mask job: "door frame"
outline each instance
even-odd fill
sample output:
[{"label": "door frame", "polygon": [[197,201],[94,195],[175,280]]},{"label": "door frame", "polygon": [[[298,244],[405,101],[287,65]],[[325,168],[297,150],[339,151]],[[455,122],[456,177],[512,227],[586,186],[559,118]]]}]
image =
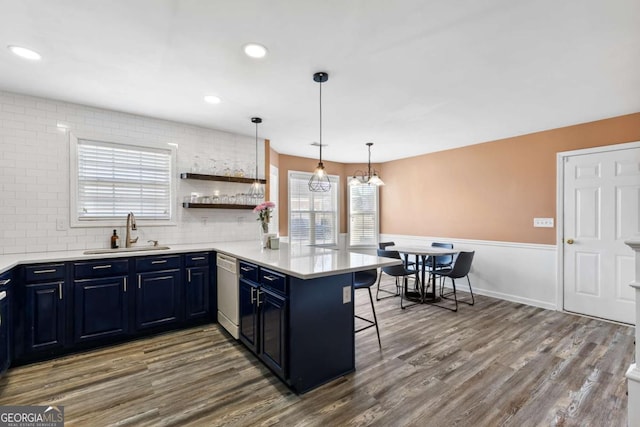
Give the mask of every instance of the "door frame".
[{"label": "door frame", "polygon": [[566,158],[578,155],[593,154],[629,149],[640,148],[640,140],[634,142],[624,143],[560,152],[556,154],[556,241],[557,262],[556,283],[556,311],[564,311],[564,243],[564,164]]}]

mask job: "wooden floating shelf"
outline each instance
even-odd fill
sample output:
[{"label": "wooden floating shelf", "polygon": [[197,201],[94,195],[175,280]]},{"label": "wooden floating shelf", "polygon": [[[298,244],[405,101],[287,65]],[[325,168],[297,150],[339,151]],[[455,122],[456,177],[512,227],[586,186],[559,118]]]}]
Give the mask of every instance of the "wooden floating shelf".
[{"label": "wooden floating shelf", "polygon": [[[213,181],[227,182],[242,183],[252,184],[256,180],[252,178],[241,177],[225,176],[213,175],[190,173],[181,173],[180,176],[181,179],[191,179]],[[257,181],[262,184],[266,184],[266,179],[258,179]]]},{"label": "wooden floating shelf", "polygon": [[218,204],[208,203],[197,203],[185,202],[181,204],[185,208],[202,208],[225,209],[240,209],[251,210],[256,207],[252,205],[226,204],[222,204],[216,203]]}]

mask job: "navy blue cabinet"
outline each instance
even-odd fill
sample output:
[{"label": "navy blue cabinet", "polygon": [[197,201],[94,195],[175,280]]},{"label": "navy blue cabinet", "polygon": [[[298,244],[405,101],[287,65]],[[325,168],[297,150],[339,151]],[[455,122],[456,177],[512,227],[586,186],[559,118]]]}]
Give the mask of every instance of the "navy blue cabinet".
[{"label": "navy blue cabinet", "polygon": [[11,350],[12,346],[11,333],[11,298],[12,290],[11,290],[13,278],[11,271],[1,274],[0,275],[0,376],[7,370],[11,360]]},{"label": "navy blue cabinet", "polygon": [[239,335],[240,339],[249,349],[255,353],[259,352],[258,343],[258,307],[256,303],[256,297],[258,294],[259,286],[257,283],[244,279],[239,279]]},{"label": "navy blue cabinet", "polygon": [[287,299],[284,297],[263,287],[258,296],[261,300],[260,311],[260,342],[261,346],[260,357],[276,374],[282,378],[286,378],[288,357],[286,345],[287,343]]},{"label": "navy blue cabinet", "polygon": [[135,324],[137,331],[162,328],[176,324],[180,321],[182,300],[182,284],[180,270],[180,256],[163,256],[161,257],[149,257],[136,260],[136,279],[137,283],[136,296]]},{"label": "navy blue cabinet", "polygon": [[109,260],[75,263],[74,267],[73,338],[74,344],[121,336],[125,336],[129,332],[128,323],[129,312],[128,285],[129,261],[125,260]]},{"label": "navy blue cabinet", "polygon": [[65,340],[65,271],[64,264],[50,264],[46,265],[36,265],[25,267],[25,330],[24,351],[29,354],[42,353],[53,354],[64,346]]},{"label": "navy blue cabinet", "polygon": [[288,312],[286,291],[287,287],[287,277],[283,275],[264,268],[251,269],[252,265],[240,261],[241,278],[239,282],[240,340],[283,380],[287,380],[288,342]]},{"label": "navy blue cabinet", "polygon": [[209,253],[205,253],[185,254],[185,320],[189,322],[208,319],[210,311],[210,280]]}]

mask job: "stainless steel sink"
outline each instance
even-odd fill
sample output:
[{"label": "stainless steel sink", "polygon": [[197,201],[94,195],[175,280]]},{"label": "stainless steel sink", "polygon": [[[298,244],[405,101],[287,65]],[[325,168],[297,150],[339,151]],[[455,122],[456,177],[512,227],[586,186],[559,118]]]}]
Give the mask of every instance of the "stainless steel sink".
[{"label": "stainless steel sink", "polygon": [[150,251],[163,250],[167,250],[171,248],[167,246],[144,246],[142,247],[121,248],[115,249],[99,249],[87,250],[83,253],[87,255],[92,254],[106,254],[128,252]]}]

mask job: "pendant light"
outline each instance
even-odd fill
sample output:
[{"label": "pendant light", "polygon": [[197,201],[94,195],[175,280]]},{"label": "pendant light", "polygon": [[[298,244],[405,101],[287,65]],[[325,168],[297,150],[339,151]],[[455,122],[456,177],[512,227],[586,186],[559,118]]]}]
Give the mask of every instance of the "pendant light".
[{"label": "pendant light", "polygon": [[319,130],[320,128],[319,137],[319,162],[310,179],[308,185],[309,190],[313,192],[326,192],[330,190],[331,184],[328,176],[324,168],[322,160],[322,84],[328,80],[328,74],[324,72],[318,72],[313,75],[313,80],[319,83],[320,90],[319,91],[320,96],[319,97]]},{"label": "pendant light", "polygon": [[258,117],[252,117],[251,122],[255,124],[255,153],[256,157],[255,166],[255,177],[254,181],[251,185],[249,192],[249,196],[260,199],[264,198],[264,190],[262,185],[259,181],[258,176],[258,124],[262,123],[262,119]]},{"label": "pendant light", "polygon": [[359,185],[366,184],[380,186],[385,184],[380,178],[374,168],[372,172],[371,165],[371,146],[374,144],[371,142],[365,143],[368,147],[368,169],[366,174],[362,171],[357,170],[352,177],[349,178],[349,185]]}]

